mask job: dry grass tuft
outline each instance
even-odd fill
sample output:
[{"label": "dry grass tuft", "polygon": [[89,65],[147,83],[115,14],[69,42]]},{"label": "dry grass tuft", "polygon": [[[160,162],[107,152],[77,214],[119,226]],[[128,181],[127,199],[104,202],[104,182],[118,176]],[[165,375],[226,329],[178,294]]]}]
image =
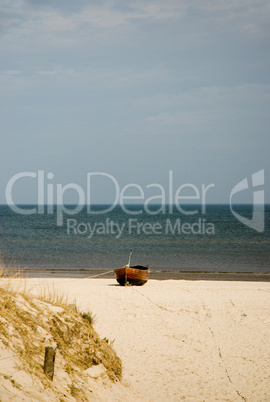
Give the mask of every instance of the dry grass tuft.
[{"label": "dry grass tuft", "polygon": [[[94,365],[103,364],[106,369],[109,376],[112,380],[118,380],[121,376],[121,365],[120,360],[115,353],[112,353],[112,349],[105,339],[100,339],[89,320],[84,318],[78,311],[75,305],[71,305],[57,314],[52,315],[48,321],[50,332],[53,336],[54,341],[57,343],[57,347],[67,363],[69,367],[75,367],[84,370]],[[90,317],[89,312],[86,316]]]},{"label": "dry grass tuft", "polygon": [[64,294],[62,293],[56,288],[54,283],[46,284],[44,283],[42,288],[40,289],[40,293],[38,297],[39,299],[44,301],[53,305],[60,306],[66,309],[69,305],[68,298],[68,294]]}]

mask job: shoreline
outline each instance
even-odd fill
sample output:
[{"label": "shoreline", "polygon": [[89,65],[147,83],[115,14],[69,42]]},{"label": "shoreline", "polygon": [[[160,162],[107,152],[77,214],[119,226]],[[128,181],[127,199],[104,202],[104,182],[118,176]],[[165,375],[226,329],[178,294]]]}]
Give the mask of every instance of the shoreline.
[{"label": "shoreline", "polygon": [[[270,282],[270,272],[240,272],[216,271],[212,272],[208,271],[188,271],[156,270],[154,271],[150,271],[150,276],[149,280],[179,280],[202,281],[221,281],[266,282]],[[113,270],[99,269],[66,269],[40,268],[41,269],[26,268],[22,269],[8,268],[8,275],[13,275],[19,273],[20,276],[32,278],[90,278],[92,277],[97,279],[101,278],[106,279],[114,279],[115,277]]]}]

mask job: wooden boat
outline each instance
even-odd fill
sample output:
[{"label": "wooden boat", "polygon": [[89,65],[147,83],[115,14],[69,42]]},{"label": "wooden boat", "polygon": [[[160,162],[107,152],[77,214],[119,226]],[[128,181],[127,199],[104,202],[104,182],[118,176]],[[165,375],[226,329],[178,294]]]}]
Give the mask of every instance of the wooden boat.
[{"label": "wooden boat", "polygon": [[120,268],[114,270],[115,275],[118,283],[123,286],[130,285],[135,286],[139,286],[143,285],[147,282],[149,278],[149,274],[150,270],[148,264],[145,268],[145,266],[138,265],[132,266],[125,265],[127,266]]}]

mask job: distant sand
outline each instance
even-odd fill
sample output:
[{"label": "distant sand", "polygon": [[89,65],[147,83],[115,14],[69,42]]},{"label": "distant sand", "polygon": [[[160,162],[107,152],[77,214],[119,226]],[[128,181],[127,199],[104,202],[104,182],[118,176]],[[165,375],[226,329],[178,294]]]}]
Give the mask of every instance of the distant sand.
[{"label": "distant sand", "polygon": [[[39,293],[41,283],[54,283],[57,289],[67,292],[71,301],[75,299],[80,308],[85,311],[90,310],[96,317],[95,328],[101,336],[114,341],[114,347],[123,363],[123,384],[132,396],[132,401],[177,401],[181,400],[196,401],[270,401],[270,358],[269,354],[270,334],[270,283],[248,282],[199,281],[171,280],[164,281],[152,280],[142,287],[119,287],[113,279],[76,279],[72,278],[42,279],[30,278],[26,281],[33,287],[33,293]],[[112,388],[111,401],[128,400],[126,396],[120,397]]]}]

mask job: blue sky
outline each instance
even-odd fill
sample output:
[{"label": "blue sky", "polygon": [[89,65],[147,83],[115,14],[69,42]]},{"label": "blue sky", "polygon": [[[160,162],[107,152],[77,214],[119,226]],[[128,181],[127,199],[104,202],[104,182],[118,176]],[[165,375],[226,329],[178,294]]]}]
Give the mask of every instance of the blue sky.
[{"label": "blue sky", "polygon": [[[0,110],[0,202],[5,204],[5,188],[10,178],[18,172],[43,170],[54,173],[53,185],[75,182],[84,188],[87,172],[105,172],[115,177],[121,188],[129,183],[137,183],[144,188],[147,184],[158,183],[167,188],[169,170],[173,171],[175,187],[188,183],[198,186],[214,183],[216,188],[211,192],[211,202],[229,202],[230,191],[236,183],[261,169],[265,169],[266,199],[270,203],[269,187],[270,70],[270,0],[217,0],[119,1],[115,0],[101,1],[65,0],[44,1],[0,0],[0,83],[1,87]],[[37,189],[32,179],[18,181],[14,193],[15,202],[36,202]],[[95,190],[94,202],[111,202],[111,187],[100,182]],[[249,192],[243,192],[238,201],[247,202],[251,200]],[[66,201],[75,201],[77,197],[71,191]]]}]

